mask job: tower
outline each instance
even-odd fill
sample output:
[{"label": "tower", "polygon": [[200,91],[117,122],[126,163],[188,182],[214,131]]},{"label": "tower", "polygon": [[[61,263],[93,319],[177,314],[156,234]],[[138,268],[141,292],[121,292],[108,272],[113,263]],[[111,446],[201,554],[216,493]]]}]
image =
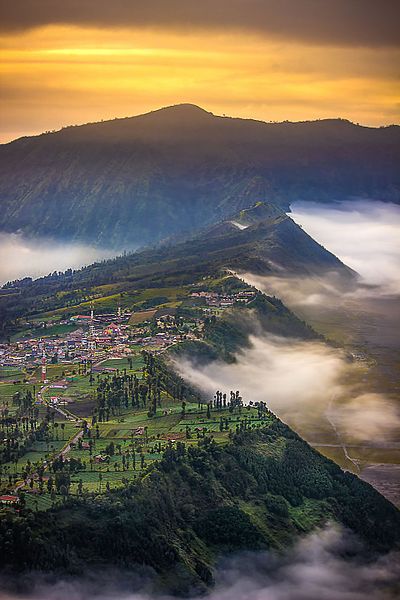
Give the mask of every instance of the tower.
[{"label": "tower", "polygon": [[95,330],[94,323],[94,314],[93,303],[91,303],[90,323],[89,325],[88,346],[89,351],[90,351],[92,355],[96,348]]},{"label": "tower", "polygon": [[41,364],[42,362],[41,371],[41,379],[42,383],[45,383],[46,379],[46,373],[47,369],[46,364],[46,358],[45,345],[43,341],[43,346]]}]

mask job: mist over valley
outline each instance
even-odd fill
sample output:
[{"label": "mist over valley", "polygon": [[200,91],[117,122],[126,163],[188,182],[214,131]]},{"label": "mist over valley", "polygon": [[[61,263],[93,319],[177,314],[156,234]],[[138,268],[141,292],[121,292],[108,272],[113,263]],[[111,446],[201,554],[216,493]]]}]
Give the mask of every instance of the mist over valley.
[{"label": "mist over valley", "polygon": [[[72,126],[0,145],[0,458],[0,600],[171,600],[178,597],[217,600],[395,600],[399,590],[400,514],[400,433],[399,358],[400,289],[399,126],[369,127],[334,118],[279,123],[221,116],[188,102],[126,118]],[[104,55],[119,63],[121,49],[104,47]],[[65,61],[81,61],[82,48]]]},{"label": "mist over valley", "polygon": [[[364,447],[347,448],[346,452],[356,463],[359,471],[398,504],[400,497],[399,469],[400,433],[398,417],[400,408],[398,374],[400,350],[400,299],[399,292],[400,270],[400,213],[398,205],[362,201],[325,206],[309,203],[293,205],[292,217],[321,243],[359,273],[359,281],[349,284],[334,272],[312,277],[258,276],[248,273],[242,275],[244,279],[268,294],[275,294],[319,332],[345,349],[356,362],[345,367],[348,372],[357,365],[358,374],[350,379],[341,400],[331,382],[325,387],[333,392],[326,408],[326,393],[321,394],[317,404],[327,419],[339,428],[340,440],[352,445],[365,426]],[[363,391],[358,398],[352,398],[352,389],[356,381]],[[386,419],[392,424],[391,433],[380,426]],[[314,377],[323,382],[323,373],[317,366]],[[310,442],[315,436],[311,430],[302,432]],[[330,445],[329,435],[326,431],[320,440]],[[334,451],[320,447],[321,451],[336,456]],[[369,432],[368,423],[375,428]],[[367,450],[371,446],[375,451]]]},{"label": "mist over valley", "polygon": [[[294,202],[291,206],[290,216],[299,224],[315,239],[326,247],[360,275],[365,286],[360,292],[360,296],[400,295],[400,205],[376,200],[354,200],[334,204],[320,205],[314,202]],[[370,292],[367,286],[371,286]]]},{"label": "mist over valley", "polygon": [[[364,561],[346,558],[359,549],[359,542],[348,532],[331,524],[326,527],[305,537],[286,554],[270,552],[254,553],[250,552],[220,558],[215,572],[215,589],[206,597],[212,600],[346,600],[365,600],[368,596],[377,600],[395,600],[397,594],[395,589],[399,576],[398,555],[388,555],[376,561]],[[146,580],[146,574],[136,578],[124,571],[94,572],[84,578],[70,577],[52,584],[39,578],[27,582],[32,588],[29,593],[0,593],[1,600],[85,600],[89,598],[96,600],[171,600],[176,597],[151,591],[151,580]],[[199,600],[205,596],[191,595],[192,600]]]},{"label": "mist over valley", "polygon": [[91,263],[109,258],[117,254],[115,250],[108,250],[82,244],[35,238],[28,239],[17,233],[0,233],[0,253],[1,257],[0,272],[0,284],[26,277],[37,278],[56,271],[65,271],[69,269],[78,269]]}]

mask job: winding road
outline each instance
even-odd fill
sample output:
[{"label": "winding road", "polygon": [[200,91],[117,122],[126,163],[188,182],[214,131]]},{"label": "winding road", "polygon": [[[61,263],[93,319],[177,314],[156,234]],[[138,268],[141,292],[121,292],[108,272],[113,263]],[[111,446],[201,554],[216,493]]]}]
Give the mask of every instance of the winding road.
[{"label": "winding road", "polygon": [[[55,405],[50,404],[44,397],[44,392],[48,390],[51,384],[44,384],[37,393],[37,398],[40,403],[51,408],[57,412],[70,422],[80,422],[79,418],[71,413],[66,411]],[[81,428],[55,456],[55,458],[63,458],[70,452],[71,448],[83,435],[83,431]],[[14,489],[14,493],[17,493],[22,488],[30,483],[31,479],[38,475],[37,471],[24,481],[20,482]],[[46,470],[48,465],[47,461],[44,464]]]}]

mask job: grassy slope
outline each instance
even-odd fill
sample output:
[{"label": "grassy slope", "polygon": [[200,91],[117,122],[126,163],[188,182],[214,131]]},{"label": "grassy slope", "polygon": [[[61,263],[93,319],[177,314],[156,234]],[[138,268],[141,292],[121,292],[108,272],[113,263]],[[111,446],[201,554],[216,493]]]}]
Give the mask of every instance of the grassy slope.
[{"label": "grassy slope", "polygon": [[[89,566],[114,565],[135,569],[144,564],[157,572],[159,584],[174,592],[184,593],[193,588],[202,589],[212,583],[212,565],[219,552],[264,548],[284,549],[300,535],[332,519],[354,530],[371,550],[384,551],[400,546],[400,512],[370,486],[350,473],[345,473],[333,462],[321,456],[270,412],[261,420],[255,418],[256,409],[212,410],[212,420],[206,420],[204,407],[202,424],[209,421],[205,438],[185,440],[154,459],[133,483],[126,476],[125,488],[101,494],[85,494],[83,498],[70,498],[64,506],[55,507],[46,512],[26,513],[19,517],[8,513],[1,524],[3,567],[25,571],[32,569],[80,572]],[[216,337],[208,343],[217,355],[230,350],[229,321],[248,310],[239,308],[228,312]],[[178,416],[173,429],[177,438],[185,423],[201,418],[196,412],[197,397],[186,387],[186,417]],[[164,420],[170,422],[173,415],[150,420],[143,414],[134,424],[149,423],[151,437],[162,431]],[[263,299],[250,309],[268,320],[270,313],[280,306]],[[232,418],[231,433],[219,431],[219,414]],[[158,363],[162,373],[174,378],[164,363]],[[304,333],[310,332],[304,325]]]}]

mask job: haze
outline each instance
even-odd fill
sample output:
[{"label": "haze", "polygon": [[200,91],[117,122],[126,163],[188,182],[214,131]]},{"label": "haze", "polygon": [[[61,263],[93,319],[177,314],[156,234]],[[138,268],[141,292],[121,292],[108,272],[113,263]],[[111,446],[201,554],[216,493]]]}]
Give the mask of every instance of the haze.
[{"label": "haze", "polygon": [[145,3],[129,0],[114,2],[87,0],[57,3],[46,0],[19,0],[2,4],[0,21],[2,61],[0,72],[2,79],[0,138],[5,142],[21,136],[59,128],[66,125],[143,113],[163,105],[191,102],[216,113],[265,120],[301,120],[343,117],[362,124],[376,126],[399,122],[399,37],[398,32],[399,4],[391,0],[378,4],[370,0],[347,2],[297,0],[290,4],[268,0],[232,0],[215,3],[207,0],[200,5],[193,0],[175,0],[167,4],[158,0],[151,0]]},{"label": "haze", "polygon": [[359,273],[366,284],[379,286],[381,292],[388,294],[395,294],[400,293],[400,206],[384,202],[360,200],[333,205],[327,205],[303,202],[293,204],[290,216],[299,224],[316,240],[337,256],[346,264]]},{"label": "haze", "polygon": [[35,278],[57,271],[63,271],[70,268],[75,269],[115,255],[116,251],[110,251],[81,244],[55,242],[50,240],[29,240],[17,234],[10,234],[0,233],[0,285],[10,281],[28,276]]},{"label": "haze", "polygon": [[[305,537],[286,553],[278,554],[273,552],[247,553],[220,558],[215,574],[216,586],[207,596],[208,600],[364,600],[368,597],[378,600],[395,600],[396,594],[393,589],[400,575],[398,557],[392,554],[367,563],[349,559],[353,551],[360,548],[357,540],[346,531],[336,526],[328,525],[323,529]],[[0,593],[0,600],[117,600],[174,600],[171,596],[160,595],[150,591],[151,583],[121,572],[109,572],[105,569],[100,573],[89,573],[86,578],[71,577],[52,584],[41,580],[38,576],[30,582],[31,594]],[[206,597],[196,595],[191,600],[199,600]]]}]

